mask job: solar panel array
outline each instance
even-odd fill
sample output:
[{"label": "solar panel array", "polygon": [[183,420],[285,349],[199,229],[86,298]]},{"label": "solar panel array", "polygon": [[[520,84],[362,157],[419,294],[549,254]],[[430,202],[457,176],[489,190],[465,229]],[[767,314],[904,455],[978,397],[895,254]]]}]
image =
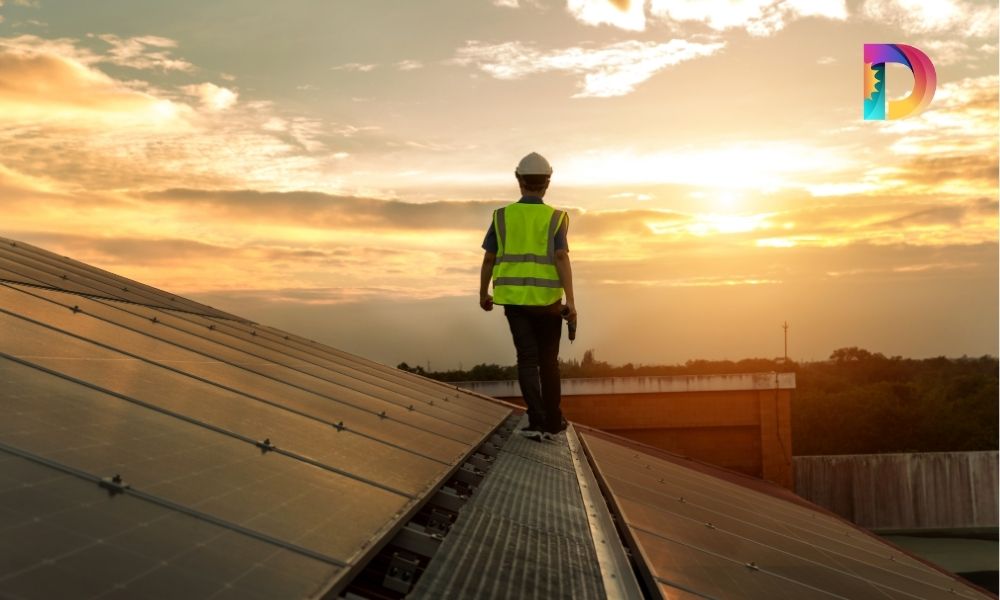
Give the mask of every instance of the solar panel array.
[{"label": "solar panel array", "polygon": [[[19,242],[0,237],[0,509],[0,596],[6,598],[289,598],[322,596],[343,586],[511,413],[504,405],[258,324]],[[651,594],[668,598],[979,598],[988,596],[831,515],[742,478],[591,430],[579,437]],[[485,540],[472,540],[456,556],[480,552]],[[532,459],[547,464],[549,450],[539,444]]]},{"label": "solar panel array", "polygon": [[53,597],[150,598],[162,597],[265,598],[313,596],[342,583],[511,412],[500,404],[254,323],[13,240],[0,238],[0,475],[0,591],[15,598]]},{"label": "solar panel array", "polygon": [[659,591],[664,598],[759,598],[795,600],[845,598],[904,599],[985,598],[990,596],[912,557],[868,533],[812,507],[770,494],[732,480],[742,476],[713,474],[693,468],[691,462],[664,454],[657,456],[593,432],[579,434],[597,474],[605,486],[606,496],[623,523],[630,543],[637,549],[649,579],[648,586]]}]

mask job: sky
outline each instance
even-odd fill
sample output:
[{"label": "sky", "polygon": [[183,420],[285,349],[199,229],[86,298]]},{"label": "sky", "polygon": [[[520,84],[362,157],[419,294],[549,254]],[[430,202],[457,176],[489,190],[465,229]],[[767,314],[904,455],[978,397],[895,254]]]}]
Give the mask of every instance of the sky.
[{"label": "sky", "polygon": [[[689,360],[780,356],[786,320],[791,359],[820,360],[844,345],[910,357],[998,354],[998,6],[963,0],[644,0],[288,0],[280,3],[256,0],[0,0],[0,235],[28,242],[172,292],[393,365],[404,361],[438,370],[515,360],[503,312],[478,309],[480,246],[493,210],[519,198],[512,170],[523,155],[537,150],[555,169],[546,202],[567,211],[579,322],[578,339],[561,356],[578,360],[588,348],[610,363],[669,364]],[[862,120],[864,43],[904,43],[925,51],[937,69],[937,90],[927,110],[898,120]],[[886,65],[887,93],[892,100],[908,96],[914,79],[905,66]]]}]

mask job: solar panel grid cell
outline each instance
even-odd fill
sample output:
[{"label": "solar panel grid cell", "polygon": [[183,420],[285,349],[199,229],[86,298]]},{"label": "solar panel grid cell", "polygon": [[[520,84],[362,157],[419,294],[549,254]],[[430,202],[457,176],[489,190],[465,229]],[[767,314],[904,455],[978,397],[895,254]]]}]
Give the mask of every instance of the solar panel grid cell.
[{"label": "solar panel grid cell", "polygon": [[263,453],[253,445],[141,407],[11,361],[0,359],[0,381],[17,391],[6,396],[7,416],[0,425],[0,442],[103,478],[119,474],[134,488],[248,528],[302,546],[346,564],[378,529],[405,506],[409,499],[274,453]]},{"label": "solar panel grid cell", "polygon": [[[393,369],[380,371],[349,358],[325,356],[314,350],[305,350],[261,334],[253,335],[259,330],[248,325],[186,315],[189,320],[202,320],[208,325],[214,325],[217,331],[228,334],[232,337],[281,354],[310,366],[309,373],[335,373],[348,376],[354,380],[356,385],[363,385],[369,389],[393,392],[412,401],[434,402],[449,413],[483,423],[490,423],[508,413],[507,409],[499,404],[486,403],[480,398],[439,384],[429,383],[420,377]],[[441,407],[441,403],[445,403],[447,408]]]},{"label": "solar panel grid cell", "polygon": [[[126,304],[67,296],[59,292],[22,288],[26,292],[69,306],[78,305],[84,313],[141,330],[148,334],[240,366],[254,367],[252,370],[312,389],[326,383],[325,390],[336,390],[338,394],[360,394],[370,399],[405,408],[413,406],[415,410],[432,415],[447,422],[453,422],[482,431],[490,429],[507,411],[501,406],[491,406],[477,399],[478,407],[467,416],[457,415],[451,404],[443,402],[436,395],[428,401],[427,394],[418,394],[406,388],[401,392],[389,389],[378,382],[377,377],[365,376],[360,380],[352,369],[340,367],[326,368],[291,357],[260,343],[261,339],[254,338],[246,339],[231,336],[218,329],[208,329],[219,325],[216,321]],[[156,328],[151,321],[152,317],[157,317]]]},{"label": "solar panel grid cell", "polygon": [[983,597],[979,592],[823,513],[701,473],[589,434],[582,436],[596,466],[657,581],[714,597],[731,597],[742,589],[746,597],[804,597],[888,598]]},{"label": "solar panel grid cell", "polygon": [[[505,406],[275,330],[231,320],[232,316],[106,272],[21,244],[0,249],[0,279],[25,283],[0,286],[0,387],[9,418],[0,423],[0,449],[82,479],[101,499],[111,495],[97,485],[101,477],[121,474],[118,506],[146,501],[161,510],[323,564],[320,575],[292,562],[274,569],[267,560],[245,555],[239,542],[219,553],[263,597],[298,597],[344,574],[379,547],[466,456],[511,412]],[[207,583],[167,562],[138,578],[101,573],[87,582],[89,560],[115,560],[115,556],[93,552],[53,584],[48,595],[89,595],[91,587],[103,597],[256,597],[229,581]],[[41,564],[57,540],[33,549],[19,546],[14,555]],[[192,541],[183,526],[158,532],[184,544]],[[0,518],[15,514],[0,503]],[[116,561],[123,569],[130,563],[127,556]],[[106,518],[129,518],[109,510]],[[107,589],[107,580],[122,580]],[[143,521],[142,532],[154,526]]]},{"label": "solar panel grid cell", "polygon": [[8,258],[16,263],[23,265],[30,265],[37,269],[59,276],[64,281],[83,281],[93,289],[100,290],[112,297],[117,297],[133,302],[226,318],[235,318],[223,312],[180,296],[175,295],[74,260],[54,254],[37,247],[21,243],[4,243],[0,237],[0,257]]},{"label": "solar panel grid cell", "polygon": [[[249,323],[211,308],[64,258],[24,244],[14,248],[0,243],[0,279],[7,279],[108,298],[192,312],[176,314],[219,329],[258,345],[263,344],[270,349],[304,358],[311,364],[325,365],[329,368],[349,368],[356,376],[375,375],[366,379],[368,383],[409,396],[424,394],[431,400],[451,402],[450,412],[465,415],[484,423],[493,423],[493,417],[502,418],[505,409],[501,406],[485,406],[481,398],[446,385],[408,374],[293,335]],[[5,254],[14,254],[6,272],[3,258]],[[68,273],[72,276],[67,279],[61,278]],[[210,316],[223,317],[209,320]],[[335,365],[328,364],[332,358]],[[489,417],[481,418],[484,412]]]},{"label": "solar panel grid cell", "polygon": [[412,448],[425,448],[427,453],[409,452],[360,436],[353,436],[318,421],[149,364],[10,316],[0,311],[0,328],[11,333],[11,341],[5,345],[10,355],[162,410],[256,441],[270,440],[282,449],[316,461],[335,470],[346,471],[388,487],[416,492],[425,488],[434,476],[443,472],[448,460],[455,461],[462,446],[457,442],[447,451],[449,441],[427,433],[406,431],[407,437],[400,440]]},{"label": "solar panel grid cell", "polygon": [[[487,428],[478,422],[479,431],[425,414],[424,409],[402,410],[376,396],[361,393],[342,386],[303,383],[297,386],[289,383],[287,369],[277,369],[273,377],[259,374],[260,368],[243,367],[222,359],[219,344],[173,329],[164,322],[153,323],[151,319],[123,312],[86,298],[75,299],[79,312],[67,310],[60,303],[59,293],[40,290],[19,290],[12,286],[0,286],[0,306],[5,306],[17,314],[98,343],[124,350],[175,370],[209,380],[218,385],[324,419],[331,423],[346,421],[351,427],[376,436],[385,429],[386,418],[379,415],[382,411],[404,425],[449,438],[463,445],[477,440]],[[316,387],[324,387],[325,397]]]},{"label": "solar panel grid cell", "polygon": [[[700,503],[716,506],[720,511],[743,515],[749,520],[765,521],[772,528],[787,527],[799,532],[837,540],[845,544],[880,555],[885,552],[887,546],[839,520],[832,518],[818,511],[740,486],[716,477],[710,477],[691,469],[632,450],[622,445],[605,443],[605,456],[610,460],[617,460],[621,468],[626,469],[636,477],[639,484],[657,483],[654,489],[667,485],[677,486],[684,491],[683,495],[689,498],[696,497]],[[925,570],[926,565],[908,557],[901,555],[900,559],[908,561],[915,566]]]},{"label": "solar panel grid cell", "polygon": [[444,394],[457,401],[462,408],[471,407],[473,416],[483,413],[502,415],[507,414],[504,406],[492,403],[484,405],[481,401],[487,398],[459,388],[447,383],[413,375],[359,356],[352,354],[290,334],[285,333],[259,324],[256,330],[273,333],[276,340],[287,336],[289,341],[294,341],[313,350],[317,356],[374,376],[380,380],[397,383],[409,391],[420,390],[435,398]]},{"label": "solar panel grid cell", "polygon": [[236,594],[249,600],[309,595],[340,570],[336,567],[127,495],[110,496],[96,484],[0,450],[0,557],[0,588],[8,597],[31,599],[64,598],[169,598]]}]

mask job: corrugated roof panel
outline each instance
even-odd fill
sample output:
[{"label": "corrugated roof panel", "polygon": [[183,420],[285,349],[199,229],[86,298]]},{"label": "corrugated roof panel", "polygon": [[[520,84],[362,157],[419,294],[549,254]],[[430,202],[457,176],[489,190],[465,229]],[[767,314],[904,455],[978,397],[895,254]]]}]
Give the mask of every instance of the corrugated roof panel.
[{"label": "corrugated roof panel", "polygon": [[0,595],[12,598],[158,598],[199,597],[257,599],[290,598],[311,595],[340,568],[291,550],[127,494],[111,495],[94,481],[0,450]]},{"label": "corrugated roof panel", "polygon": [[889,598],[988,597],[973,587],[916,560],[888,544],[819,510],[750,488],[723,477],[714,476],[629,447],[591,432],[580,436],[614,506],[623,519],[657,587],[718,598],[737,597],[782,598]]}]

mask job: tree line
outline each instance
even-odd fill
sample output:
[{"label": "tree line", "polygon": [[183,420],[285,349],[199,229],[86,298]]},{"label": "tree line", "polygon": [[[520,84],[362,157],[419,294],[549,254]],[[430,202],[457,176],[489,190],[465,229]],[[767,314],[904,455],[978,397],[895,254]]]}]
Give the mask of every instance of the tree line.
[{"label": "tree line", "polygon": [[[797,373],[792,403],[793,450],[795,455],[992,450],[998,448],[998,358],[993,356],[913,359],[886,355],[856,347],[833,350],[828,360],[803,362],[758,358],[737,360],[690,360],[681,365],[613,365],[596,359],[593,349],[586,351],[582,360],[560,361],[562,378],[724,374],[775,371]],[[479,364],[469,369],[431,372],[401,363],[398,368],[447,382],[509,380],[518,378],[515,365]]]}]

